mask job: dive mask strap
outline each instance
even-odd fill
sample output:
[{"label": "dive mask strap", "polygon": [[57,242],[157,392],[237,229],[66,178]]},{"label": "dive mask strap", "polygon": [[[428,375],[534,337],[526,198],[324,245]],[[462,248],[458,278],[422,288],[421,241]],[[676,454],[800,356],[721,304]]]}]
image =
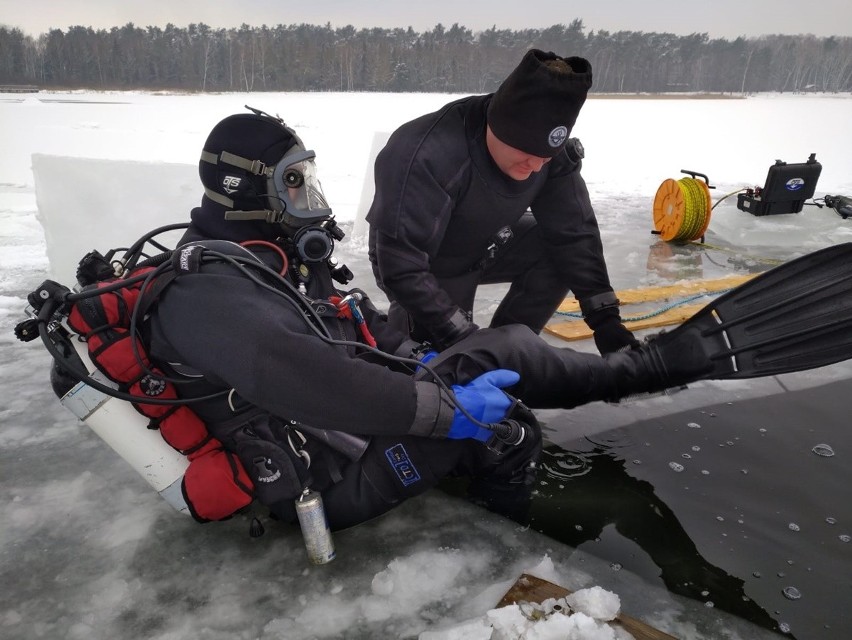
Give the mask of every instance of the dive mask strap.
[{"label": "dive mask strap", "polygon": [[218,156],[206,150],[202,150],[200,159],[205,162],[216,165],[220,162],[245,170],[255,175],[269,177],[273,169],[267,168],[266,164],[259,160],[251,160],[227,151],[222,151]]},{"label": "dive mask strap", "polygon": [[233,210],[225,212],[225,220],[246,221],[262,220],[271,223],[281,223],[283,220],[284,211],[268,210]]},{"label": "dive mask strap", "polygon": [[234,201],[219,193],[205,187],[204,190],[205,195],[211,200],[228,208],[234,207]]}]

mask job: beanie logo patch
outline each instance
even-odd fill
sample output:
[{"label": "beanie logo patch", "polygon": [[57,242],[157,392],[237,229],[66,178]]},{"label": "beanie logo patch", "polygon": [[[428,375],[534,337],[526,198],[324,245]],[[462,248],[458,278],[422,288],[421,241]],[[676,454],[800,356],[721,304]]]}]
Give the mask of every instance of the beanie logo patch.
[{"label": "beanie logo patch", "polygon": [[568,135],[568,130],[566,126],[561,125],[554,128],[548,135],[548,142],[551,147],[557,148],[563,145]]},{"label": "beanie logo patch", "polygon": [[230,194],[234,193],[239,190],[242,182],[243,178],[235,176],[225,176],[222,181],[222,187],[225,192]]}]

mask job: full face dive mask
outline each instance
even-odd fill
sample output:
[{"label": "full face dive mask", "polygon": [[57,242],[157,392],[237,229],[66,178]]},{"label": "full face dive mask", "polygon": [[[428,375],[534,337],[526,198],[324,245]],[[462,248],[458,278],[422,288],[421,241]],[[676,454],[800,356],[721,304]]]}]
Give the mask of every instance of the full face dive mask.
[{"label": "full face dive mask", "polygon": [[333,248],[333,240],[342,240],[343,234],[333,221],[332,212],[326,200],[317,176],[314,151],[305,150],[297,146],[291,149],[273,168],[271,177],[268,178],[268,197],[271,201],[276,198],[283,206],[281,226],[292,240],[296,249],[304,262],[320,262],[330,258]]},{"label": "full face dive mask", "polygon": [[[278,226],[286,238],[290,239],[304,262],[322,262],[331,256],[334,240],[342,240],[343,234],[336,224],[317,176],[314,151],[306,150],[301,140],[281,119],[251,108],[255,115],[242,114],[226,118],[213,130],[202,154],[202,181],[205,186],[205,196],[226,207],[225,220],[244,221],[261,220]],[[204,166],[214,170],[203,170]]]},{"label": "full face dive mask", "polygon": [[[253,186],[252,176],[266,177],[266,193],[240,193],[242,201],[248,196],[253,196],[260,204],[265,199],[269,209],[233,210],[226,212],[226,220],[263,220],[284,225],[290,229],[320,222],[331,217],[332,213],[323,193],[317,174],[314,160],[316,155],[314,151],[306,150],[299,145],[294,145],[276,164],[269,166],[259,160],[252,160],[224,150],[217,156],[203,151],[202,160],[241,169],[251,174],[246,182]],[[233,189],[235,185],[243,181],[239,176],[225,175],[223,179],[224,189]],[[235,200],[220,196],[215,198],[227,207],[235,207]],[[208,189],[206,194],[211,197]]]},{"label": "full face dive mask", "polygon": [[268,180],[268,197],[277,199],[283,206],[283,216],[281,222],[291,227],[298,227],[318,222],[333,215],[327,203],[317,176],[315,161],[316,152],[295,146],[272,168],[272,173]]}]

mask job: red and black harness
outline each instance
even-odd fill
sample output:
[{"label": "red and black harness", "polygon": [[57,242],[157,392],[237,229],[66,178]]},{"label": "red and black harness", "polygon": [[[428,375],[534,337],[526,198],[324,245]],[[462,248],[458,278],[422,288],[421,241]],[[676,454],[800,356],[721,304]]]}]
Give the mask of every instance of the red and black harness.
[{"label": "red and black harness", "polygon": [[[140,300],[144,281],[116,289],[111,288],[115,281],[98,282],[83,290],[105,290],[103,294],[86,297],[73,304],[68,317],[68,326],[86,340],[88,353],[93,363],[103,374],[120,385],[119,389],[139,399],[132,406],[149,420],[148,428],[157,429],[168,444],[187,457],[189,463],[182,482],[184,498],[194,518],[202,522],[225,519],[252,502],[255,488],[238,457],[225,449],[219,441],[210,434],[206,425],[187,404],[151,404],[144,401],[151,398],[179,400],[177,385],[149,360],[144,343],[132,328],[134,314],[141,320],[156,302],[158,294],[175,278],[175,272],[167,271],[156,278]],[[146,267],[133,272],[133,276],[152,272],[154,267]]]},{"label": "red and black harness", "polygon": [[[197,397],[198,383],[209,388],[207,381],[170,377],[150,360],[145,341],[146,317],[151,313],[164,289],[180,274],[199,271],[206,248],[196,244],[152,258],[137,266],[129,266],[119,278],[100,253],[87,263],[92,254],[82,260],[77,279],[86,285],[77,294],[49,280],[27,298],[38,311],[38,319],[22,323],[15,331],[24,342],[41,334],[46,343],[53,343],[46,328],[56,312],[67,319],[68,327],[86,342],[88,354],[95,367],[118,386],[117,392],[88,377],[83,370],[72,377],[123,400],[130,401],[134,409],[149,420],[149,428],[158,430],[166,442],[189,461],[181,484],[183,496],[192,516],[201,523],[228,518],[256,500],[279,513],[290,513],[293,499],[312,483],[309,458],[304,448],[306,441],[297,424],[273,417],[255,407],[234,408],[234,400],[239,398],[234,390],[219,390],[211,395]],[[324,301],[303,301],[321,316],[350,320],[356,325],[365,344],[372,348],[376,344],[359,309],[363,293],[355,291],[343,297],[333,297]],[[206,423],[189,404],[215,398],[231,407],[226,418]],[[325,469],[333,479],[341,477],[333,461]],[[49,348],[56,359],[62,355],[59,350]],[[179,376],[167,365],[170,375]]]}]

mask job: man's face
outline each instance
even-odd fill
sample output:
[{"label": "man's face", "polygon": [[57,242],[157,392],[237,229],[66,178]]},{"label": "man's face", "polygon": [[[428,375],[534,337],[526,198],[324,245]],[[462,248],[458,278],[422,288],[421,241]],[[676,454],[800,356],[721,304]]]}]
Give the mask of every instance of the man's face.
[{"label": "man's face", "polygon": [[486,136],[486,145],[492,158],[502,172],[511,178],[520,181],[528,179],[532,173],[540,171],[544,165],[549,162],[552,158],[544,158],[532,155],[510,146],[497,138],[492,132],[490,127],[487,127]]}]

